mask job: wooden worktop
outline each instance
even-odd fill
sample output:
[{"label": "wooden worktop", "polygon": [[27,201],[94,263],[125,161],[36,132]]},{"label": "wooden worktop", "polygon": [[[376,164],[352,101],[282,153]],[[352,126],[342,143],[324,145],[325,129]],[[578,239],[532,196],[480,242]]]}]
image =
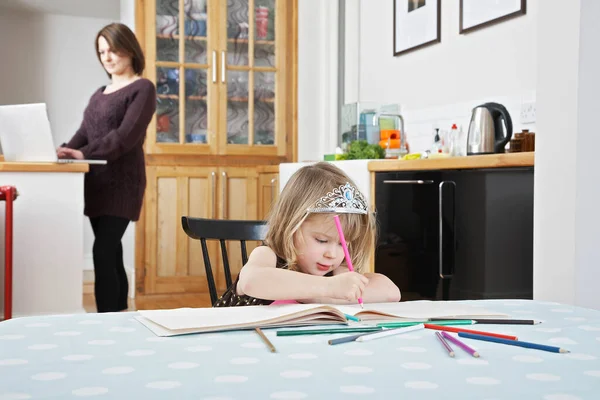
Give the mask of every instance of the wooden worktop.
[{"label": "wooden worktop", "polygon": [[455,169],[505,168],[508,167],[530,167],[534,166],[534,152],[521,152],[519,153],[510,153],[483,155],[460,157],[452,157],[432,159],[406,160],[376,160],[368,162],[368,169],[372,172],[403,171],[430,170]]},{"label": "wooden worktop", "polygon": [[9,162],[0,162],[0,172],[62,172],[77,173],[81,172],[84,173],[89,171],[89,164],[83,163],[68,163],[66,164],[50,163]]}]

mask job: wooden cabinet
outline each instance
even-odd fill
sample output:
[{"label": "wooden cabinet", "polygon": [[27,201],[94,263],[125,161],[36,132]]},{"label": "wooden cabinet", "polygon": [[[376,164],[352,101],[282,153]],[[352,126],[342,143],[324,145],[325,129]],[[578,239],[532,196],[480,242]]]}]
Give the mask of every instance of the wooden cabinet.
[{"label": "wooden cabinet", "polygon": [[[210,305],[200,244],[188,238],[181,226],[181,215],[225,219],[264,219],[276,192],[275,187],[279,163],[296,161],[297,81],[297,0],[136,0],[136,32],[146,56],[145,76],[157,85],[157,111],[148,129],[145,146],[148,181],[141,218],[136,225],[136,307],[148,308]],[[210,250],[218,288],[223,290],[225,286],[218,245],[212,242]],[[242,264],[238,247],[232,244],[230,260],[234,277]],[[250,243],[249,252],[258,244]]]}]

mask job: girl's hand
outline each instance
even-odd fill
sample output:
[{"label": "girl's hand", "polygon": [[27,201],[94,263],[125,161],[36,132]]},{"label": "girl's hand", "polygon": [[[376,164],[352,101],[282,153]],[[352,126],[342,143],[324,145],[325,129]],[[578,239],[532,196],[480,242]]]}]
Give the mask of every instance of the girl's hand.
[{"label": "girl's hand", "polygon": [[328,297],[350,301],[355,301],[362,297],[366,286],[369,282],[368,278],[356,272],[347,272],[328,278],[328,284],[330,293]]}]

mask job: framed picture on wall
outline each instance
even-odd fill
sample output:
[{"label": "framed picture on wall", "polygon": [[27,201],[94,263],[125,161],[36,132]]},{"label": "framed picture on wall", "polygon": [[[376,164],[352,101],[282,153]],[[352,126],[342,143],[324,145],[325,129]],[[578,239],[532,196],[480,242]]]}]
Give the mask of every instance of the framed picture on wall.
[{"label": "framed picture on wall", "polygon": [[441,29],[441,0],[393,0],[394,9],[393,12],[394,23],[393,30],[393,38],[394,56],[398,56],[441,41],[440,31]]},{"label": "framed picture on wall", "polygon": [[459,33],[461,34],[484,28],[494,24],[526,14],[526,0],[460,0],[460,14]]}]

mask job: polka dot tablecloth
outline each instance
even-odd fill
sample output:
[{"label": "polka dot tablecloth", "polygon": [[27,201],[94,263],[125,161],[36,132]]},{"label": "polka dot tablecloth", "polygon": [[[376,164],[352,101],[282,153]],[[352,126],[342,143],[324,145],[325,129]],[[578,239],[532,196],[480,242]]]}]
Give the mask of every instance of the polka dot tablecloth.
[{"label": "polka dot tablecloth", "polygon": [[463,339],[482,354],[476,359],[456,348],[456,358],[449,358],[432,331],[426,330],[360,343],[349,343],[332,346],[326,344],[331,335],[277,337],[274,329],[264,331],[279,351],[271,354],[254,331],[202,334],[165,338],[157,337],[133,318],[137,313],[85,314],[19,318],[0,323],[0,399],[66,399],[77,398],[128,399],[349,399],[358,398],[381,399],[525,399],[570,400],[600,398],[600,311],[586,309],[545,302],[521,300],[465,301],[465,303],[507,313],[513,317],[543,320],[542,324],[533,326],[481,325],[470,328],[517,335],[522,340],[558,346],[571,350],[570,354],[559,354]]}]

